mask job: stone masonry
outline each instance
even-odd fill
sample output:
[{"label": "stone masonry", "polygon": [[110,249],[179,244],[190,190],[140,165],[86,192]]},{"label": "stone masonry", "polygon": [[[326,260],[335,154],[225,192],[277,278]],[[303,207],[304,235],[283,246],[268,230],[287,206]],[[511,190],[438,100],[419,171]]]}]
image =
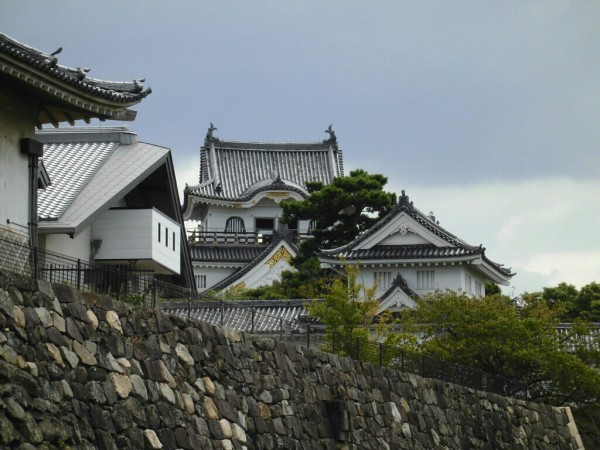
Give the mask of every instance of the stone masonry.
[{"label": "stone masonry", "polygon": [[81,293],[63,284],[54,285],[0,272],[0,448],[28,449],[305,449],[583,449],[569,409],[524,402],[367,364],[286,343],[239,334],[229,330],[168,315],[156,310],[130,307],[105,296]]}]

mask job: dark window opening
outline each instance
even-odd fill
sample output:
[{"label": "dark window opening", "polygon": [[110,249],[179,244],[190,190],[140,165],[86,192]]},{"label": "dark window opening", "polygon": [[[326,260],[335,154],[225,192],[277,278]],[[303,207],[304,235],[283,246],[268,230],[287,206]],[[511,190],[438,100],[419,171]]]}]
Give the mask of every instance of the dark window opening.
[{"label": "dark window opening", "polygon": [[275,228],[274,225],[274,218],[256,218],[255,221],[255,228],[258,230],[272,230]]}]

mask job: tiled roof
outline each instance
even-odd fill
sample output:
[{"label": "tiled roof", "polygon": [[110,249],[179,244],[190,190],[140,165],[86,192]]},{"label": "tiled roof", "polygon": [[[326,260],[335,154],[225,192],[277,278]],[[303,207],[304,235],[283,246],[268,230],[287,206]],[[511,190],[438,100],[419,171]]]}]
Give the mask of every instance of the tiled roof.
[{"label": "tiled roof", "polygon": [[[485,248],[481,246],[473,246],[468,244],[443,228],[436,222],[415,207],[403,190],[398,203],[391,212],[374,225],[368,230],[358,236],[351,242],[338,248],[321,251],[320,255],[328,258],[346,255],[346,259],[354,259],[351,254],[365,252],[364,256],[359,259],[380,257],[388,251],[388,258],[403,257],[409,258],[414,257],[455,257],[481,254],[483,260],[490,264],[496,270],[506,276],[510,277],[515,275],[511,271],[492,261],[485,256]],[[369,250],[354,250],[356,246],[363,242],[388,224],[403,211],[427,229],[456,248],[454,253],[449,247],[440,247],[437,251],[425,248],[428,246],[396,246],[396,249],[392,249],[387,246],[374,246],[369,254]],[[427,251],[431,252],[431,256],[425,255]],[[415,256],[404,256],[412,253]]]},{"label": "tiled roof", "polygon": [[71,68],[59,65],[57,57],[33,48],[0,33],[0,52],[44,73],[81,91],[94,96],[104,98],[117,103],[134,103],[138,102],[151,93],[151,89],[143,89],[143,79],[126,82],[114,82],[88,78],[87,73],[90,69],[76,68]]},{"label": "tiled roof", "polygon": [[[327,141],[315,143],[256,143],[225,141],[212,137],[206,141],[201,150],[200,175],[199,185],[186,187],[186,194],[209,198],[240,201],[251,197],[261,190],[270,189],[282,189],[294,191],[306,195],[305,181],[319,181],[329,185],[335,177],[343,176],[343,163],[342,152],[337,148],[337,144]],[[279,185],[269,186],[274,182]]]},{"label": "tiled roof", "polygon": [[264,247],[262,252],[257,255],[254,260],[249,263],[206,291],[206,292],[223,290],[229,287],[238,280],[248,273],[255,267],[274,249],[284,241],[286,241],[293,249],[297,249],[294,243],[284,234],[277,233],[274,237],[273,241],[266,247]]},{"label": "tiled roof", "polygon": [[352,259],[357,259],[363,261],[367,260],[391,258],[396,259],[414,259],[444,257],[442,258],[468,256],[483,253],[480,248],[475,249],[460,247],[440,247],[430,244],[416,244],[414,245],[377,245],[369,249],[347,250],[337,254],[343,258]]},{"label": "tiled roof", "polygon": [[221,309],[221,302],[191,302],[191,309],[187,303],[170,304],[166,303],[160,305],[161,309],[166,312],[183,317],[199,320],[245,332],[266,333],[278,333],[282,331],[286,333],[303,331],[305,324],[301,319],[307,315],[304,305],[309,300],[268,300],[264,301],[243,301],[229,302]]},{"label": "tiled roof", "polygon": [[265,250],[266,246],[241,245],[237,246],[231,245],[195,245],[190,247],[192,261],[228,262],[251,262]]},{"label": "tiled roof", "polygon": [[[67,207],[111,154],[119,146],[119,142],[91,142],[86,144],[76,143],[62,143],[45,145],[43,161],[50,178],[52,184],[44,190],[39,191],[38,202],[38,216],[44,220],[58,219]],[[81,157],[81,152],[85,152],[85,157]]]},{"label": "tiled roof", "polygon": [[63,229],[77,232],[83,223],[91,219],[93,215],[110,207],[112,202],[119,200],[136,185],[165,162],[170,150],[165,148],[135,141],[135,134],[128,131],[126,127],[100,129],[96,128],[83,128],[64,130],[46,129],[36,134],[36,138],[45,144],[43,160],[53,185],[44,192],[40,192],[38,203],[41,230],[45,228]]},{"label": "tiled roof", "polygon": [[402,290],[407,296],[414,299],[420,297],[417,293],[409,287],[407,282],[405,278],[399,273],[398,273],[388,289],[379,299],[382,303],[398,288]]}]

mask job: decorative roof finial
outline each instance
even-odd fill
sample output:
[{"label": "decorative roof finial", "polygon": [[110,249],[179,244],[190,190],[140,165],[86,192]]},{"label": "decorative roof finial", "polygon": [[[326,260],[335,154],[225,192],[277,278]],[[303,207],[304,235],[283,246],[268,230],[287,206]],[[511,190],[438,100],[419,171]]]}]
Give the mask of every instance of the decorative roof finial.
[{"label": "decorative roof finial", "polygon": [[398,203],[401,208],[410,209],[412,209],[413,205],[413,201],[409,201],[409,196],[405,194],[405,190],[402,190],[399,199]]},{"label": "decorative roof finial", "polygon": [[212,140],[213,138],[213,132],[218,129],[215,127],[214,126],[212,122],[210,122],[210,125],[207,132],[205,140],[208,141]]},{"label": "decorative roof finial", "polygon": [[337,145],[337,139],[334,131],[332,128],[332,124],[330,124],[328,128],[328,129],[325,130],[325,133],[328,133],[330,137],[326,140],[324,140],[324,143],[329,143],[335,145]]}]

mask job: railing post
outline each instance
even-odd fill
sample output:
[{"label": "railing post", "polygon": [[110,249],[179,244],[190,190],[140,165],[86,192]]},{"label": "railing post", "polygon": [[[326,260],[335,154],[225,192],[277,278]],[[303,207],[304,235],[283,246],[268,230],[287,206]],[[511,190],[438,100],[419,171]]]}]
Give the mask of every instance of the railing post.
[{"label": "railing post", "polygon": [[33,248],[33,273],[34,279],[38,279],[38,247],[36,246],[34,247]]},{"label": "railing post", "polygon": [[188,310],[188,312],[187,316],[189,320],[191,316],[191,309],[192,295],[192,291],[193,290],[189,289]]},{"label": "railing post", "polygon": [[360,352],[360,339],[358,336],[356,339],[356,360],[359,360]]},{"label": "railing post", "polygon": [[336,339],[337,331],[335,330],[333,330],[332,337],[332,353],[336,354]]},{"label": "railing post", "polygon": [[116,272],[116,276],[117,280],[116,285],[116,299],[118,302],[120,295],[120,283],[121,279],[120,274],[120,268],[117,267]]},{"label": "railing post", "polygon": [[404,351],[402,348],[401,353],[401,371],[404,372]]},{"label": "railing post", "polygon": [[284,339],[283,338],[283,319],[281,318],[279,319],[280,325],[280,340]]},{"label": "railing post", "polygon": [[220,301],[220,325],[222,328],[224,321],[224,301],[222,298]]},{"label": "railing post", "polygon": [[423,352],[422,357],[422,371],[421,376],[424,377],[425,377],[425,355]]},{"label": "railing post", "polygon": [[383,345],[380,341],[379,346],[379,365],[382,366],[383,366]]},{"label": "railing post", "polygon": [[255,308],[251,308],[251,333],[254,334],[255,332]]},{"label": "railing post", "polygon": [[158,287],[156,278],[154,276],[153,281],[153,303],[152,307],[155,308],[157,304],[158,291]]},{"label": "railing post", "polygon": [[310,348],[311,338],[311,331],[310,324],[311,323],[307,324],[307,348]]},{"label": "railing post", "polygon": [[78,257],[77,262],[77,289],[80,290],[81,290],[81,261]]}]

